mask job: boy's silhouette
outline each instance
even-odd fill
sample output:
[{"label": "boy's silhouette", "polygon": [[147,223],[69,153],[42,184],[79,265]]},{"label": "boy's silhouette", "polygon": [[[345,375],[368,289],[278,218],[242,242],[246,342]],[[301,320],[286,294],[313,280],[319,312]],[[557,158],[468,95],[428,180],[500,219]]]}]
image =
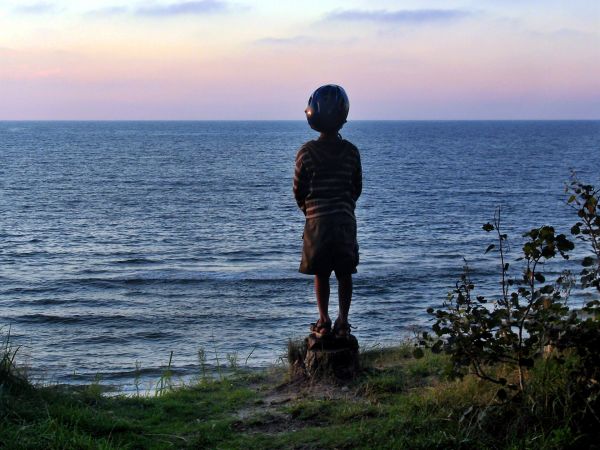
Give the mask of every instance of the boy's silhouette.
[{"label": "boy's silhouette", "polygon": [[302,258],[299,271],[306,274],[315,275],[315,290],[319,315],[318,321],[311,326],[311,330],[318,338],[330,334],[332,326],[328,311],[330,291],[329,278],[333,270],[338,281],[339,313],[333,327],[333,333],[338,337],[347,336],[350,331],[348,316],[352,295],[352,276],[359,261],[356,231],[355,205],[362,191],[362,171],[359,151],[353,144],[342,138],[339,132],[346,120],[349,109],[348,97],[342,87],[335,85],[325,85],[317,89],[310,98],[305,111],[309,126],[320,133],[319,139],[306,142],[297,153],[293,189],[297,204],[306,216],[303,240]]}]

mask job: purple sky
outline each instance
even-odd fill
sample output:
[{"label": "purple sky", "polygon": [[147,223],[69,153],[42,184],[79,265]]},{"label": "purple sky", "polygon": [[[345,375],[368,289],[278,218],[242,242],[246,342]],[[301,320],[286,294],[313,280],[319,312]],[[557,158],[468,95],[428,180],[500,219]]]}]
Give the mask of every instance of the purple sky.
[{"label": "purple sky", "polygon": [[310,92],[323,83],[343,84],[351,99],[350,119],[600,119],[600,2],[593,0],[462,0],[282,1],[266,0],[259,2],[214,0],[192,1],[11,1],[0,4],[0,119],[301,119]]}]

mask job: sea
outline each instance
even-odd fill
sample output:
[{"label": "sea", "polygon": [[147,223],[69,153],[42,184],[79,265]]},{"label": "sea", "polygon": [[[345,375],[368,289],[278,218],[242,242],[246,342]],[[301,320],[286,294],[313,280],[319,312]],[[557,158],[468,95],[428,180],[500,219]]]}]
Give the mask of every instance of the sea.
[{"label": "sea", "polygon": [[[17,361],[29,368],[30,376],[42,382],[77,384],[98,381],[128,391],[138,381],[153,385],[169,364],[174,377],[188,381],[207,368],[218,371],[237,366],[252,369],[268,367],[284,359],[288,340],[304,338],[317,316],[312,277],[298,273],[304,218],[291,195],[295,156],[302,143],[317,137],[304,121],[216,121],[0,122],[0,338],[19,348]],[[363,350],[398,344],[433,323],[425,309],[441,307],[467,264],[477,291],[493,300],[501,290],[498,253],[483,253],[494,237],[481,229],[500,207],[503,231],[509,235],[509,255],[514,277],[520,276],[518,258],[523,232],[546,224],[568,234],[577,214],[566,202],[565,186],[574,170],[581,180],[600,185],[600,121],[350,121],[340,132],[361,151],[364,188],[356,210],[360,256],[349,320]],[[570,263],[575,272],[586,248],[580,243]],[[331,315],[336,318],[337,288],[332,276]],[[592,294],[574,290],[571,300],[576,306]],[[547,267],[556,275],[564,266]]]}]

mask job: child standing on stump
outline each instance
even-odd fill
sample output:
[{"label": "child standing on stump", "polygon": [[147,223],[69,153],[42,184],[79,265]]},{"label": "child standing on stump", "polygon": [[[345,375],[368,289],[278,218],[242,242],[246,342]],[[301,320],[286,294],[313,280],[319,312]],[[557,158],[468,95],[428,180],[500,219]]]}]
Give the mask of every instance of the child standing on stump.
[{"label": "child standing on stump", "polygon": [[335,85],[326,85],[318,88],[310,98],[305,112],[310,127],[320,133],[319,139],[306,142],[297,153],[296,159],[293,190],[296,201],[306,218],[303,239],[302,257],[299,272],[315,276],[315,290],[319,315],[317,322],[311,325],[311,331],[318,337],[328,336],[332,331],[332,324],[328,312],[330,289],[329,279],[333,270],[338,281],[339,313],[333,327],[335,337],[347,337],[351,331],[348,316],[352,295],[352,275],[356,270],[359,260],[356,230],[355,206],[362,190],[362,171],[359,151],[353,144],[341,137],[339,131],[346,122],[349,109],[348,97],[342,87]]}]

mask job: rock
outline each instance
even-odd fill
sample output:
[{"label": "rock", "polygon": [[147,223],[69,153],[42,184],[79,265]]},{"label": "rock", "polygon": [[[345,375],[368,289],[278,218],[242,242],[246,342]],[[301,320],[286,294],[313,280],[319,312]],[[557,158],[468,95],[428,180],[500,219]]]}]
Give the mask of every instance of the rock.
[{"label": "rock", "polygon": [[342,338],[332,336],[319,338],[311,334],[300,344],[290,345],[288,353],[291,373],[294,377],[302,376],[310,379],[331,378],[346,379],[355,377],[359,370],[358,340],[352,335]]}]

